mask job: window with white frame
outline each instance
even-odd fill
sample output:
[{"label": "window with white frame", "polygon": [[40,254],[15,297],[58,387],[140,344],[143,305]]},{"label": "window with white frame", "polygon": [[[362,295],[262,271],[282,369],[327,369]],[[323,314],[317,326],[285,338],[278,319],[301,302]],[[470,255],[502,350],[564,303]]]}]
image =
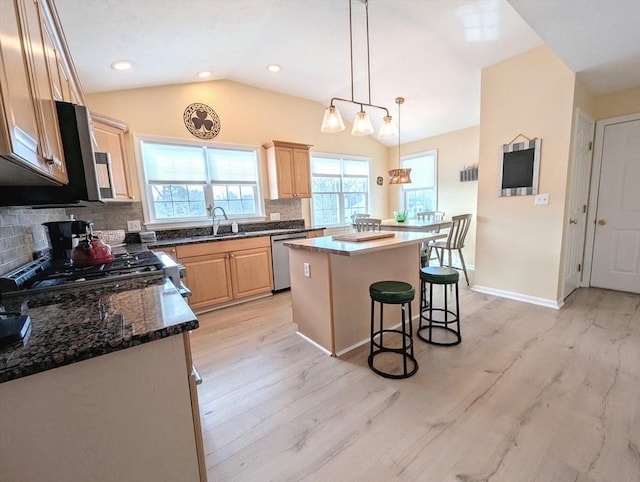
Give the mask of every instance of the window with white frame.
[{"label": "window with white frame", "polygon": [[425,152],[402,157],[402,168],[411,168],[411,183],[402,185],[403,202],[404,208],[409,213],[409,217],[414,217],[417,212],[433,211],[437,210],[437,183],[436,185],[437,150],[433,149]]},{"label": "window with white frame", "polygon": [[370,163],[368,159],[352,158],[336,155],[311,155],[312,193],[312,222],[317,225],[332,226],[350,224],[352,214],[369,212],[369,179]]},{"label": "window with white frame", "polygon": [[248,218],[262,215],[259,191],[258,164],[258,157],[256,149],[207,145],[140,139],[140,152],[146,190],[146,198],[150,223],[191,223],[205,220],[210,217],[208,208],[217,206],[222,207],[230,218]]}]

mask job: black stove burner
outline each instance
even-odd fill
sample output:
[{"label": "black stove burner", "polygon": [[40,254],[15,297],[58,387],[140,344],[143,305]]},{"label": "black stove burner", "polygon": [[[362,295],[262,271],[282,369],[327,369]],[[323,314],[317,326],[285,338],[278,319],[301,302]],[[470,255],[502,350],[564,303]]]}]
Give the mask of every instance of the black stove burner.
[{"label": "black stove burner", "polygon": [[163,264],[153,252],[146,251],[133,254],[128,253],[116,255],[113,262],[84,267],[74,266],[67,260],[57,260],[42,264],[38,271],[31,273],[27,279],[21,279],[20,283],[16,283],[19,290],[38,289],[53,287],[71,283],[102,279],[107,279],[111,277],[133,277],[163,269]]}]

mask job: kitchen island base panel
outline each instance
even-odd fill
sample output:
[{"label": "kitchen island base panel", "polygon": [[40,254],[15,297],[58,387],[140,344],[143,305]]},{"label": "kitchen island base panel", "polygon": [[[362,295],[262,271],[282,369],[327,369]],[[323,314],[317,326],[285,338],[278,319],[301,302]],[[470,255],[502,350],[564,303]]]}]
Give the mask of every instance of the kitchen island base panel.
[{"label": "kitchen island base panel", "polygon": [[172,336],[166,338],[0,384],[0,479],[16,481],[41,480],[113,480],[200,481],[192,406],[183,336]]},{"label": "kitchen island base panel", "polygon": [[[415,287],[419,286],[419,244],[407,244],[356,256],[343,256],[320,251],[312,251],[301,249],[290,249],[290,262],[292,289],[293,321],[297,323],[299,332],[334,355],[341,355],[369,341],[370,323],[370,309],[369,286],[375,282],[385,280],[405,281]],[[401,311],[399,306],[391,305],[385,308],[385,318],[389,320],[400,319]],[[310,278],[304,276],[304,263],[309,263]],[[418,300],[414,300],[412,306],[413,313],[418,313]]]},{"label": "kitchen island base panel", "polygon": [[[335,354],[333,343],[332,302],[330,260],[327,253],[293,249],[289,249],[289,258],[292,299],[292,309],[293,321],[297,323],[299,332],[331,354]],[[309,277],[305,276],[305,263],[309,264]]]}]

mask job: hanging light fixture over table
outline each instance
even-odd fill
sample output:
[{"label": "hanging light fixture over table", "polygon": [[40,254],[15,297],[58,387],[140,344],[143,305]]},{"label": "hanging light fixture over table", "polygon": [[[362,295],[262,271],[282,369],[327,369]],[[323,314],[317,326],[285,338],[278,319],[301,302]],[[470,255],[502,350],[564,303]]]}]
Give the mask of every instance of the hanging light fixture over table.
[{"label": "hanging light fixture over table", "polygon": [[362,102],[354,100],[353,61],[353,39],[352,16],[352,0],[349,0],[350,43],[351,59],[351,99],[344,99],[335,97],[331,99],[329,107],[326,109],[321,127],[321,132],[332,133],[339,132],[345,129],[345,126],[339,111],[334,104],[335,101],[339,101],[359,105],[360,109],[353,122],[352,135],[359,136],[370,135],[373,131],[373,127],[368,115],[364,108],[364,106],[384,110],[386,114],[384,117],[378,133],[378,137],[391,137],[395,136],[397,132],[397,128],[387,108],[377,105],[371,104],[370,67],[369,42],[368,7],[368,0],[361,0],[365,6],[366,19],[367,63],[368,102]]},{"label": "hanging light fixture over table", "polygon": [[[411,174],[411,168],[400,168],[389,170],[389,184],[404,184],[411,183],[410,172]],[[398,166],[402,166],[401,159],[400,127],[400,106],[404,103],[405,99],[402,97],[398,97],[394,100],[398,105]]]}]

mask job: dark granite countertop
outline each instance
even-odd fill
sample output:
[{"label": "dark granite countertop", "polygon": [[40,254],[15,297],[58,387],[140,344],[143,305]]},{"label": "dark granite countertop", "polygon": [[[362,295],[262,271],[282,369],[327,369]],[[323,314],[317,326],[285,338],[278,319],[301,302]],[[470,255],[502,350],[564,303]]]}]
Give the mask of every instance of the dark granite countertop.
[{"label": "dark granite countertop", "polygon": [[289,234],[302,233],[319,229],[326,229],[323,227],[306,227],[283,228],[241,232],[236,233],[226,232],[220,233],[216,236],[208,235],[199,235],[180,237],[169,239],[159,239],[152,243],[146,243],[146,246],[151,249],[165,247],[171,247],[186,244],[194,244],[208,242],[225,241],[263,236],[268,236],[282,234]]},{"label": "dark granite countertop", "polygon": [[179,334],[198,327],[198,320],[169,279],[159,278],[149,278],[142,280],[135,279],[81,289],[55,291],[35,295],[11,298],[3,301],[5,311],[19,311],[30,316],[31,322],[30,332],[23,341],[0,349],[0,383],[23,377],[170,336]]}]

